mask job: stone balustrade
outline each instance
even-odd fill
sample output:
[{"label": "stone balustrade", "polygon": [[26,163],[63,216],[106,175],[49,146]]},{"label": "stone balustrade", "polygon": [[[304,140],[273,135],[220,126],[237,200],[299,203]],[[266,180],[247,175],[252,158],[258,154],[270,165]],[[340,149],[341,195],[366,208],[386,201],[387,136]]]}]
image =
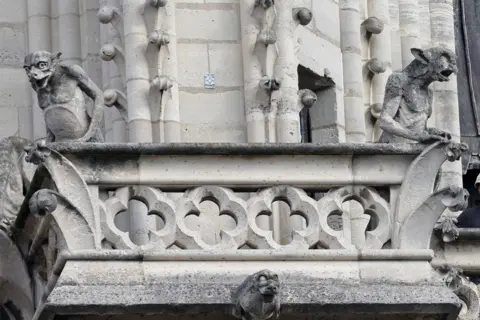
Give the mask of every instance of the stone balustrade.
[{"label": "stone balustrade", "polygon": [[[468,195],[465,189],[455,186],[437,189],[434,181],[443,162],[459,160],[462,148],[456,143],[439,142],[430,146],[367,144],[132,144],[56,143],[38,146],[27,155],[38,167],[23,204],[12,229],[13,238],[29,261],[37,266],[38,285],[44,291],[36,298],[38,319],[47,319],[50,315],[75,314],[87,307],[100,313],[161,313],[175,301],[198,312],[226,312],[231,308],[227,292],[247,276],[267,267],[279,274],[285,294],[282,299],[282,314],[342,313],[342,307],[354,313],[378,313],[378,308],[384,308],[388,313],[424,315],[445,314],[456,316],[461,308],[459,300],[429,264],[433,257],[430,241],[435,224],[447,207],[455,212],[465,207]],[[159,217],[159,221],[148,224],[148,243],[138,244],[132,241],[128,229],[119,227],[117,217],[128,210],[130,200],[140,201],[147,205],[149,215]],[[233,223],[212,222],[215,216],[202,213],[201,203],[209,200],[218,206],[220,216],[230,216]],[[361,205],[360,214],[344,204],[352,200]],[[294,216],[303,217],[302,223],[288,229],[285,224],[295,225]],[[282,241],[284,230],[290,230],[289,241]],[[278,206],[279,200],[288,204],[289,210]],[[308,299],[309,310],[301,309]],[[331,220],[332,216],[341,217],[334,224]],[[127,285],[122,275],[130,275]],[[219,237],[211,237],[217,228]]]}]

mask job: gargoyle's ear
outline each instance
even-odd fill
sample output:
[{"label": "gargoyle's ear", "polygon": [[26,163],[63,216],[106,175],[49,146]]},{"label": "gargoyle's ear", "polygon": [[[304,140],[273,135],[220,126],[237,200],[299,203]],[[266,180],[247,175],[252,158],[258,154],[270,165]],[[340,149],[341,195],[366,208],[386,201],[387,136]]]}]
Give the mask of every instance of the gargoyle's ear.
[{"label": "gargoyle's ear", "polygon": [[60,60],[60,58],[62,54],[61,52],[55,52],[57,53],[53,53],[52,56],[52,60],[54,63],[58,63]]},{"label": "gargoyle's ear", "polygon": [[31,59],[33,54],[32,53],[28,54],[26,57],[25,55],[24,62],[24,68],[29,67],[30,67],[31,63]]},{"label": "gargoyle's ear", "polygon": [[429,55],[424,51],[420,49],[416,48],[412,48],[411,51],[412,54],[415,58],[416,59],[425,64],[427,64],[430,62]]}]

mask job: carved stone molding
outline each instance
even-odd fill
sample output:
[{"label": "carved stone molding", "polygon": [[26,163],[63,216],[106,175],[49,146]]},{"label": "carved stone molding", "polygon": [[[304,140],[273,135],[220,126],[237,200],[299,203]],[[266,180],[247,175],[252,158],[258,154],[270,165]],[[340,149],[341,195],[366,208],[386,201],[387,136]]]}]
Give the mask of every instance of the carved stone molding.
[{"label": "carved stone molding", "polygon": [[[106,240],[113,244],[116,249],[152,249],[159,250],[166,249],[175,242],[175,230],[176,226],[175,209],[175,205],[173,201],[160,191],[149,187],[137,186],[130,189],[131,193],[130,199],[121,199],[115,196],[110,198],[101,206],[104,213],[104,218],[102,222],[102,230]],[[164,227],[160,230],[149,230],[150,242],[145,245],[139,246],[132,242],[130,238],[129,233],[119,230],[115,224],[115,216],[121,212],[128,210],[128,204],[126,200],[135,199],[143,202],[147,206],[149,215],[158,215],[164,222]]]},{"label": "carved stone molding", "polygon": [[42,240],[49,229],[53,228],[55,232],[64,242],[67,250],[84,249],[100,249],[100,227],[99,218],[88,186],[73,164],[59,153],[52,150],[41,141],[26,149],[27,153],[26,159],[37,164],[41,163],[48,173],[52,189],[40,189],[28,198],[30,212],[42,216],[40,220],[29,217],[27,223],[33,223],[32,228],[36,229],[36,234],[31,234],[34,243]]},{"label": "carved stone molding", "polygon": [[[247,239],[247,233],[248,225],[246,204],[242,199],[236,196],[232,190],[225,188],[213,186],[206,186],[188,190],[177,202],[177,209],[176,213],[177,221],[177,231],[176,244],[180,247],[187,249],[237,249],[244,245]],[[236,227],[232,230],[220,230],[220,242],[214,245],[207,244],[202,237],[201,231],[192,230],[185,224],[185,218],[189,215],[200,216],[200,203],[208,200],[212,201],[219,206],[220,215],[229,215],[236,221]]]},{"label": "carved stone molding", "polygon": [[365,244],[364,248],[375,249],[381,249],[384,244],[391,238],[391,218],[389,204],[374,190],[370,188],[362,186],[357,186],[353,187],[344,187],[332,190],[318,201],[318,205],[320,216],[320,220],[321,230],[325,231],[320,233],[320,241],[325,246],[329,248],[352,248],[353,246],[343,235],[343,231],[336,231],[330,228],[327,223],[327,217],[333,213],[339,213],[344,214],[342,207],[343,203],[350,200],[355,200],[363,207],[364,213],[371,216],[371,219],[376,219],[376,225],[374,229],[369,231],[365,231]]},{"label": "carved stone molding", "polygon": [[[394,233],[392,239],[392,248],[399,248],[399,237],[400,229],[411,215],[416,210],[425,202],[425,199],[429,198],[434,190],[434,185],[436,177],[442,165],[445,161],[454,161],[458,160],[465,149],[465,145],[453,142],[439,141],[427,147],[410,165],[400,189],[396,205],[394,216],[395,220],[394,229]],[[435,222],[437,221],[443,211],[438,214]]]},{"label": "carved stone molding", "polygon": [[36,214],[43,217],[34,237],[29,252],[29,256],[35,253],[42,241],[48,237],[48,231],[51,227],[55,232],[65,242],[67,250],[91,249],[98,248],[96,245],[96,238],[94,225],[90,224],[80,209],[66,197],[59,193],[49,189],[41,189],[33,194],[29,201],[29,208],[32,214]]},{"label": "carved stone molding", "polygon": [[[318,231],[320,227],[319,219],[319,215],[316,202],[306,194],[303,190],[289,186],[277,186],[271,188],[265,189],[259,192],[248,201],[249,236],[248,241],[251,246],[261,249],[298,248],[312,248],[318,244]],[[278,200],[284,201],[289,204],[291,212],[290,215],[301,215],[306,221],[307,227],[303,230],[292,230],[292,242],[287,245],[280,245],[275,241],[271,230],[263,230],[258,227],[256,223],[256,218],[260,215],[271,215],[273,211],[272,204]]]},{"label": "carved stone molding", "polygon": [[429,248],[432,231],[441,215],[448,207],[453,212],[463,210],[467,207],[469,194],[467,190],[456,186],[451,186],[442,189],[429,196],[405,221],[400,227],[399,234],[396,243],[398,249],[427,249]]}]

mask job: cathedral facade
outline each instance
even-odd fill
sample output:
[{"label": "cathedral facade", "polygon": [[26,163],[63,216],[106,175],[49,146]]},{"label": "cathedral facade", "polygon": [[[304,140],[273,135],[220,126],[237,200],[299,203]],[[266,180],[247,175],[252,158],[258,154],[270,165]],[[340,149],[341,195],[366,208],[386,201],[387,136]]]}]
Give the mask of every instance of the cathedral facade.
[{"label": "cathedral facade", "polygon": [[479,319],[480,296],[476,283],[479,228],[457,228],[454,218],[478,197],[469,182],[480,168],[478,153],[480,129],[476,105],[476,6],[460,0],[4,0],[0,18],[0,108],[4,111],[0,123],[1,199],[0,206],[0,320],[212,319],[415,319]]}]

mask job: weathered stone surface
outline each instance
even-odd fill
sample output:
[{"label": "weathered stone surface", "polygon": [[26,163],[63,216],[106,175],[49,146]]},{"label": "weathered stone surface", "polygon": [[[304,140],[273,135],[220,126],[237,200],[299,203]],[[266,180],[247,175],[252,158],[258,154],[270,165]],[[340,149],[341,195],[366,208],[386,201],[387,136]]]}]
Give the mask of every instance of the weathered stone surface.
[{"label": "weathered stone surface", "polygon": [[[81,67],[60,63],[60,53],[53,54],[46,51],[38,51],[25,56],[24,67],[33,89],[37,94],[39,107],[43,110],[47,129],[47,142],[71,140],[84,141],[103,141],[100,123],[102,118],[104,103],[103,94],[96,84],[91,80]],[[94,100],[95,107],[91,115],[88,112],[83,93]]]},{"label": "weathered stone surface", "polygon": [[30,144],[30,141],[19,137],[10,137],[0,141],[0,220],[6,220],[7,223],[12,223],[16,216],[24,199],[24,190],[28,189],[31,180],[35,171],[35,167],[24,160],[26,155],[24,148]]},{"label": "weathered stone surface", "polygon": [[380,119],[380,126],[384,131],[378,142],[391,143],[402,143],[415,141],[425,143],[441,140],[451,139],[450,133],[434,128],[427,128],[427,120],[432,115],[433,100],[433,94],[428,87],[435,81],[444,82],[449,80],[450,75],[455,74],[457,70],[455,53],[445,48],[436,47],[425,50],[413,48],[411,52],[415,58],[402,72],[391,74],[386,85],[385,100]]}]

